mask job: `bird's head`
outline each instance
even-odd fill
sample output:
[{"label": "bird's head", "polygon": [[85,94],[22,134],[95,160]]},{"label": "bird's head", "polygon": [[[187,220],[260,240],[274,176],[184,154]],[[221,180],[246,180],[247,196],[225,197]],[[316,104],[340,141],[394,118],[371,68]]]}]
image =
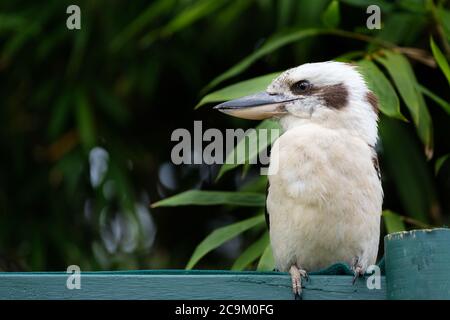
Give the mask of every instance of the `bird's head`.
[{"label": "bird's head", "polygon": [[284,130],[288,130],[295,127],[309,123],[314,123],[328,128],[346,130],[361,137],[370,145],[375,145],[377,138],[377,100],[375,96],[368,88],[357,67],[347,63],[328,61],[330,62],[312,63],[304,64],[286,71],[272,81],[265,91],[219,104],[214,108],[233,116],[247,119],[260,120],[270,118],[278,118]]}]

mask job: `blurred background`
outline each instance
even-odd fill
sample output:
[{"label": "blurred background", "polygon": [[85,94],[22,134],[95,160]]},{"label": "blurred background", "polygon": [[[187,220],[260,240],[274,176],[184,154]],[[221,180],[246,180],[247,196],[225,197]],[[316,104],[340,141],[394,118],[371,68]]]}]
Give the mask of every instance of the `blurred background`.
[{"label": "blurred background", "polygon": [[[401,47],[415,73],[406,75],[423,86],[425,116],[416,122],[398,79],[394,83],[396,95],[401,98],[396,116],[381,115],[381,140],[379,148],[386,208],[393,230],[447,225],[450,217],[450,167],[446,156],[450,149],[450,92],[444,66],[450,55],[450,13],[447,1],[409,0],[398,1],[320,0],[250,0],[60,1],[2,0],[0,6],[0,270],[9,271],[65,270],[69,264],[77,264],[84,270],[184,268],[198,244],[215,229],[261,214],[261,209],[248,206],[150,206],[155,202],[191,189],[233,191],[247,187],[253,192],[264,192],[265,184],[258,175],[258,168],[234,169],[216,180],[220,165],[173,165],[170,160],[172,130],[179,128],[193,129],[193,120],[203,120],[203,128],[251,128],[258,123],[228,117],[211,110],[211,104],[193,110],[204,94],[243,80],[283,70],[304,63],[335,59],[352,60],[375,57],[381,47]],[[265,231],[262,224],[212,246],[195,268],[227,269]],[[253,53],[276,40],[310,28],[348,31],[348,37],[330,33],[314,35],[267,51],[231,77],[205,88],[214,79]],[[381,30],[366,29],[366,7],[376,3],[381,9]],[[66,9],[71,3],[81,7],[81,30],[68,30]],[[246,262],[241,268],[254,268],[256,259],[265,249],[260,246]],[[378,64],[388,79],[396,77],[391,65]],[[441,63],[436,63],[436,53],[430,49],[430,35],[440,50]],[[383,235],[390,230],[383,226]]]}]

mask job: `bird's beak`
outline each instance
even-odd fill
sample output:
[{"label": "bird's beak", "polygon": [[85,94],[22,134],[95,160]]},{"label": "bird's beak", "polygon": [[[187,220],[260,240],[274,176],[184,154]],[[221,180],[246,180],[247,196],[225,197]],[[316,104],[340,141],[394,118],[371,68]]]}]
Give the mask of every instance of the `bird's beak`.
[{"label": "bird's beak", "polygon": [[258,93],[222,103],[213,108],[225,113],[240,118],[254,120],[260,120],[282,115],[287,113],[285,106],[287,102],[295,100],[295,98],[290,97],[280,94],[269,94],[266,92],[260,92]]}]

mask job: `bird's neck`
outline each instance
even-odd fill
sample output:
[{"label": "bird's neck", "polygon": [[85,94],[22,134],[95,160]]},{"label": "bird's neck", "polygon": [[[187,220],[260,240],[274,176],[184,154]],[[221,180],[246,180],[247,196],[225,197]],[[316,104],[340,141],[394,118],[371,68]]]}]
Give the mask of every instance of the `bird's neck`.
[{"label": "bird's neck", "polygon": [[311,119],[307,118],[300,118],[295,116],[289,115],[287,115],[280,118],[279,122],[284,132],[285,132],[293,128],[301,126],[306,124],[310,124],[312,122]]},{"label": "bird's neck", "polygon": [[377,129],[376,120],[363,118],[345,118],[345,119],[337,117],[333,118],[324,118],[320,119],[310,118],[302,118],[290,115],[286,115],[278,120],[282,128],[283,132],[285,132],[291,129],[307,125],[314,125],[320,127],[334,130],[338,130],[347,134],[361,139],[369,145],[375,145],[377,141]]}]

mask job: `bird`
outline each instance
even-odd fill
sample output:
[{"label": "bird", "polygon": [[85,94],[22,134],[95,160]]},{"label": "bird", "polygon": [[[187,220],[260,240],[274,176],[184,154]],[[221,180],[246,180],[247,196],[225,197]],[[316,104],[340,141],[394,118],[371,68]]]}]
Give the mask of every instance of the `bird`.
[{"label": "bird", "polygon": [[273,80],[265,91],[221,103],[213,108],[235,117],[254,120],[273,119],[279,122],[282,132],[271,148],[266,203],[266,212],[273,255],[276,267],[280,272],[290,272],[294,296],[302,298],[302,279],[309,280],[308,273],[322,269],[339,262],[348,263],[354,275],[353,284],[358,277],[363,276],[368,267],[376,263],[380,234],[383,193],[376,149],[378,138],[378,98],[369,88],[357,65],[349,62],[326,61],[306,64],[286,70]]}]

